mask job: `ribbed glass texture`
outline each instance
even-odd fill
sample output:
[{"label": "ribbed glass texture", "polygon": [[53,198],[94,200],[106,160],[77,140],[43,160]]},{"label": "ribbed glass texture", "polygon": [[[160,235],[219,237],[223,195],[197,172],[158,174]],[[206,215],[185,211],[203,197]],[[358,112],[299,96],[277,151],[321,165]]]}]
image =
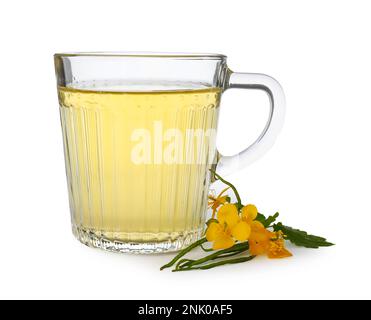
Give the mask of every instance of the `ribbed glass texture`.
[{"label": "ribbed glass texture", "polygon": [[82,84],[77,88],[59,86],[58,88],[65,153],[66,167],[73,231],[80,241],[88,245],[114,251],[144,253],[177,250],[200,237],[204,226],[210,177],[209,170],[215,160],[215,132],[217,123],[220,95],[220,89],[207,87],[183,90],[147,91],[130,92],[93,90],[90,83],[87,91]]}]

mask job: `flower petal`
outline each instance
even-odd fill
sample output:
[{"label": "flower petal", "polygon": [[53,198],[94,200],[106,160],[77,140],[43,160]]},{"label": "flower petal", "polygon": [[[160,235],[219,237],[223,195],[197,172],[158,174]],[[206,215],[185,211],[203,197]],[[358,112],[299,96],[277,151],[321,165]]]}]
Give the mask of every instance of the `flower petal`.
[{"label": "flower petal", "polygon": [[235,243],[231,236],[227,235],[226,233],[222,232],[223,233],[219,233],[213,244],[213,248],[214,250],[225,249],[232,247],[234,244]]},{"label": "flower petal", "polygon": [[209,241],[213,241],[217,238],[219,234],[223,232],[223,228],[219,223],[213,222],[208,226],[206,233],[206,239]]},{"label": "flower petal", "polygon": [[253,221],[251,225],[251,230],[252,228],[251,234],[249,238],[250,253],[253,255],[259,255],[267,253],[268,250],[270,246],[270,239],[275,236],[275,233],[269,231],[265,229],[263,225],[259,222],[257,221]]},{"label": "flower petal", "polygon": [[258,211],[255,205],[251,204],[247,205],[242,208],[242,218],[248,222],[250,223],[254,220],[255,220],[258,214]]},{"label": "flower petal", "polygon": [[261,243],[253,241],[254,240],[249,239],[249,250],[251,255],[255,256],[265,254],[267,249],[267,245],[265,243]]},{"label": "flower petal", "polygon": [[268,255],[267,253],[268,258],[273,259],[278,259],[290,257],[292,256],[292,253],[288,251],[288,250],[284,248],[285,249],[283,249],[276,253],[272,253],[271,251],[268,251]]},{"label": "flower petal", "polygon": [[263,224],[261,222],[257,221],[252,221],[250,225],[251,225],[251,229],[255,232],[264,232],[262,231],[266,229],[265,228]]},{"label": "flower petal", "polygon": [[224,225],[225,222],[231,228],[238,223],[240,219],[237,208],[234,204],[224,204],[219,210],[217,217],[220,224]]},{"label": "flower petal", "polygon": [[244,241],[248,239],[251,233],[251,229],[250,225],[247,222],[243,221],[239,221],[232,229],[232,234],[234,238],[240,241]]},{"label": "flower petal", "polygon": [[284,243],[285,242],[283,239],[280,239],[276,240],[270,241],[270,243],[267,255],[269,259],[277,259],[284,258],[292,256],[291,252],[290,252],[285,248]]}]

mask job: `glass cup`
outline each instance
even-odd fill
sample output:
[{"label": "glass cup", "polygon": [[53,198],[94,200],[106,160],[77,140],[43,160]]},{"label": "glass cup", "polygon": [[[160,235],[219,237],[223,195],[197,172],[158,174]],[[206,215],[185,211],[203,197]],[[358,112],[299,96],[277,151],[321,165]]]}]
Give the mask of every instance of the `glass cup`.
[{"label": "glass cup", "polygon": [[[222,175],[226,175],[254,161],[269,149],[282,125],[284,116],[284,95],[279,83],[268,75],[232,72],[226,65],[226,56],[218,54],[108,53],[63,53],[54,55],[63,137],[67,179],[73,233],[79,241],[89,246],[117,252],[151,253],[180,250],[203,235],[207,208],[207,199],[212,176],[210,168]],[[271,107],[267,124],[258,138],[252,145],[234,156],[223,156],[216,149],[215,143],[221,93],[230,88],[261,89],[269,95]]]}]

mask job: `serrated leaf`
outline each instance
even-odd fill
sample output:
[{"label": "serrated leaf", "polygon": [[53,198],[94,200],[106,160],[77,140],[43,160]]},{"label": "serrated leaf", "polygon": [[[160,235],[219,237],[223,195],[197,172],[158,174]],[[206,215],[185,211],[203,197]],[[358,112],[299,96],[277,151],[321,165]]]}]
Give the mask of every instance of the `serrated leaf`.
[{"label": "serrated leaf", "polygon": [[259,213],[258,214],[255,220],[260,222],[264,225],[267,219],[263,214]]},{"label": "serrated leaf", "polygon": [[258,213],[256,220],[260,222],[264,225],[265,228],[269,227],[272,223],[274,223],[279,216],[279,214],[278,212],[273,215],[274,216],[269,216],[268,218],[263,215],[264,214]]},{"label": "serrated leaf", "polygon": [[269,216],[266,220],[265,228],[266,227],[268,227],[269,226],[276,221],[279,216],[279,214],[277,211],[273,216]]},{"label": "serrated leaf", "polygon": [[281,223],[278,223],[272,226],[275,232],[282,231],[285,236],[285,238],[297,246],[308,248],[312,248],[327,247],[335,245],[327,241],[325,238],[308,234],[307,232],[301,230],[286,226]]}]

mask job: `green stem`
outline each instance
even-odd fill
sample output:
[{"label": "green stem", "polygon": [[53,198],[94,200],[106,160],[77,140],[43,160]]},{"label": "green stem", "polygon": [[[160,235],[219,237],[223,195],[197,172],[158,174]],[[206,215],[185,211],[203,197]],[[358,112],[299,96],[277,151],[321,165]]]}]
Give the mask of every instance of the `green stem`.
[{"label": "green stem", "polygon": [[237,251],[229,253],[228,253],[221,255],[216,258],[211,259],[209,260],[214,260],[218,258],[226,258],[237,255],[243,253],[249,249],[244,249],[242,250]]},{"label": "green stem", "polygon": [[175,266],[175,269],[181,268],[189,264],[190,263],[194,262],[196,260],[188,259],[180,259]]},{"label": "green stem", "polygon": [[249,249],[249,245],[247,241],[243,243],[239,243],[227,249],[220,250],[197,260],[190,260],[186,261],[186,259],[182,259],[184,263],[179,263],[177,264],[176,269],[182,268],[186,268],[202,264],[208,261],[214,260],[219,258],[223,258],[239,254]]},{"label": "green stem", "polygon": [[243,207],[242,204],[241,198],[235,186],[231,183],[225,180],[219,175],[214,171],[210,169],[211,172],[221,181],[225,184],[229,186],[233,191],[236,197],[237,201],[238,209],[241,209]]},{"label": "green stem", "polygon": [[182,259],[177,262],[175,269],[182,269],[190,267],[204,263],[207,261],[212,261],[218,259],[227,258],[238,255],[248,250],[246,249],[241,249],[243,250],[235,251],[234,251],[230,253],[226,253],[211,257],[207,260],[199,259],[200,260]]},{"label": "green stem", "polygon": [[203,244],[203,243],[207,242],[207,239],[205,238],[201,238],[201,239],[195,242],[186,248],[181,251],[168,263],[162,266],[160,269],[161,270],[168,268],[174,265],[179,259],[192,250],[198,246]]},{"label": "green stem", "polygon": [[205,252],[209,252],[214,251],[211,247],[210,249],[204,247],[203,245],[200,245],[201,249]]},{"label": "green stem", "polygon": [[231,264],[243,263],[244,262],[250,261],[256,257],[254,256],[250,256],[246,257],[242,257],[233,259],[229,259],[212,263],[200,266],[186,268],[180,269],[175,269],[171,271],[173,272],[185,271],[198,270],[205,270],[214,268],[222,265]]}]

